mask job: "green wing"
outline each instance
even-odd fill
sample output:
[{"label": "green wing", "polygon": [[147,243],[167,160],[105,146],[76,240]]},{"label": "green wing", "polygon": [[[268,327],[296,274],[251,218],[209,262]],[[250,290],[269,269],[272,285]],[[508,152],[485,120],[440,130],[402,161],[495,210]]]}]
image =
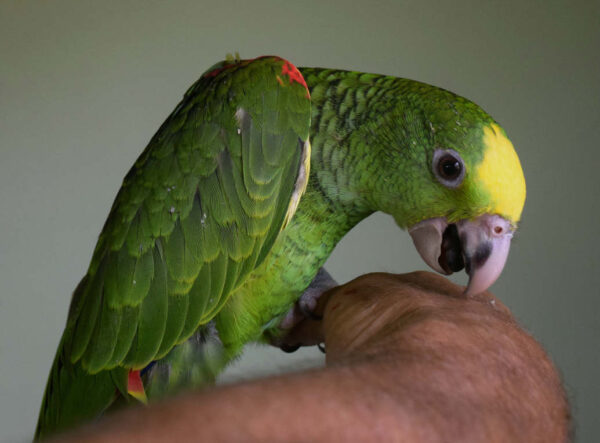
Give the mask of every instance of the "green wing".
[{"label": "green wing", "polygon": [[99,239],[88,273],[75,293],[63,341],[65,354],[73,364],[79,360],[86,371],[94,373],[119,366],[138,369],[163,356],[217,314],[231,293],[265,257],[290,214],[301,187],[298,179],[309,149],[310,99],[302,77],[292,64],[276,57],[265,57],[250,61],[222,62],[209,70],[188,90],[182,101],[164,123],[125,178]]}]

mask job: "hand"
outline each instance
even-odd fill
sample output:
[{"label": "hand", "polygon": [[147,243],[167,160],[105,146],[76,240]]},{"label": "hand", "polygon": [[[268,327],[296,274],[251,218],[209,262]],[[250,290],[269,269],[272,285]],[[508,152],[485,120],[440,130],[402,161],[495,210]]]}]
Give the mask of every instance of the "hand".
[{"label": "hand", "polygon": [[462,288],[437,275],[421,272],[404,275],[369,274],[328,292],[318,301],[325,318],[320,322],[309,320],[299,325],[288,338],[304,343],[326,341],[327,368],[265,379],[188,395],[142,409],[128,410],[71,434],[67,441],[393,441],[427,442],[450,441],[472,442],[519,441],[536,442],[567,441],[569,434],[569,410],[557,372],[538,343],[518,326],[508,310],[489,293],[470,298],[464,298]]}]

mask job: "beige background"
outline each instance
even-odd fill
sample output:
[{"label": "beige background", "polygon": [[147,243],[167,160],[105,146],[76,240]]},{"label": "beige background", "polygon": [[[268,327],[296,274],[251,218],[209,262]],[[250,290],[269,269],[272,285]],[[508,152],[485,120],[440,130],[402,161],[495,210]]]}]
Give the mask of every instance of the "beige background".
[{"label": "beige background", "polygon": [[[298,64],[361,70],[413,78],[444,87],[478,102],[506,128],[520,155],[528,185],[528,197],[522,223],[503,276],[492,289],[546,347],[564,375],[575,416],[578,441],[592,442],[600,439],[600,343],[600,277],[599,207],[600,131],[600,2],[485,1],[252,1],[145,1],[0,1],[0,441],[24,441],[31,438],[47,373],[63,326],[70,294],[86,269],[97,236],[123,176],[158,127],[200,73],[229,52],[239,51],[243,58],[276,53]],[[328,262],[330,271],[342,282],[371,270],[402,272],[424,268],[405,233],[398,230],[389,217],[377,215],[365,221],[343,241]],[[291,357],[277,351],[252,348],[224,379],[230,380],[322,362],[318,351],[309,350]]]}]

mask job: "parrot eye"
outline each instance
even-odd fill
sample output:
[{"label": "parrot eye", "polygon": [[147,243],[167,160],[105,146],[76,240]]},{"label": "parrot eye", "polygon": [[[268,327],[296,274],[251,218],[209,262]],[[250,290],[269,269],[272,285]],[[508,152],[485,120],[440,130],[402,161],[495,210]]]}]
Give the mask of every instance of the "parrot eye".
[{"label": "parrot eye", "polygon": [[462,170],[462,166],[460,162],[451,155],[447,155],[442,158],[438,164],[438,171],[441,177],[448,180],[453,180],[459,176]]},{"label": "parrot eye", "polygon": [[443,150],[439,149],[435,151],[433,161],[433,172],[439,182],[448,187],[454,188],[460,185],[465,175],[465,170],[463,162],[459,154],[453,150]]}]

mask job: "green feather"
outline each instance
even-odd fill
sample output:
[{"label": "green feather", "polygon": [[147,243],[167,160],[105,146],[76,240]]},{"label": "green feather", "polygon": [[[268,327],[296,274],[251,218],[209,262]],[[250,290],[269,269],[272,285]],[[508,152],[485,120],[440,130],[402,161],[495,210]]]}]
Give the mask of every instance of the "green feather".
[{"label": "green feather", "polygon": [[201,321],[208,305],[211,292],[211,281],[210,264],[206,263],[202,268],[189,293],[189,302],[188,311],[185,323],[178,340],[180,342],[192,335],[201,323]]},{"label": "green feather", "polygon": [[204,323],[210,320],[214,315],[216,307],[217,306],[222,295],[222,290],[225,285],[225,281],[227,274],[227,270],[228,260],[226,256],[220,253],[215,260],[209,263],[211,276],[210,279],[211,285],[211,289],[207,305],[205,309],[205,313],[202,317],[201,322]]},{"label": "green feather", "polygon": [[169,295],[168,299],[167,316],[166,326],[159,349],[155,358],[159,359],[165,356],[173,347],[177,341],[185,324],[189,302],[189,298],[187,294],[183,295]]},{"label": "green feather", "polygon": [[135,368],[145,367],[156,355],[160,346],[166,326],[168,311],[168,299],[166,279],[166,270],[163,259],[160,255],[158,248],[153,248],[154,264],[154,274],[148,295],[143,301],[140,308],[137,332],[128,355],[123,363],[128,367]]},{"label": "green feather", "polygon": [[84,368],[92,374],[94,374],[108,367],[109,362],[115,348],[117,341],[119,328],[122,320],[122,314],[120,309],[112,309],[106,302],[106,298],[103,298],[104,302],[89,343],[82,358],[82,364]]},{"label": "green feather", "polygon": [[109,362],[106,366],[111,369],[122,363],[130,349],[138,326],[139,310],[139,306],[131,307],[127,306],[122,309],[120,326],[118,331],[116,344]]},{"label": "green feather", "polygon": [[93,332],[95,326],[102,302],[102,294],[104,267],[102,264],[96,273],[92,278],[88,277],[89,284],[85,286],[79,286],[73,297],[75,299],[79,297],[79,292],[83,292],[81,303],[81,312],[75,311],[78,315],[73,333],[68,337],[70,345],[68,348],[71,362],[74,362],[81,358],[87,347]]}]

